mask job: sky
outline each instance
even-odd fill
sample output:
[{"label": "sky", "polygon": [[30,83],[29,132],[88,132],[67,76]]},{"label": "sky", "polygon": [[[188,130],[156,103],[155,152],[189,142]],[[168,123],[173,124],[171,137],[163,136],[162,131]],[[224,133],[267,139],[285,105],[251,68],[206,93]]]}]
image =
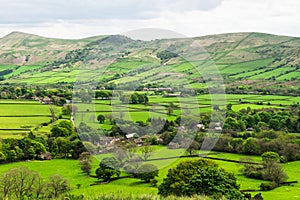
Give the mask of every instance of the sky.
[{"label": "sky", "polygon": [[129,31],[144,28],[150,28],[165,29],[176,32],[189,37],[199,36],[223,33],[240,32],[261,32],[281,35],[296,36],[300,37],[300,1],[296,0],[183,0],[0,0],[0,37],[1,37],[13,31],[20,31],[48,37],[61,38],[82,38],[97,35],[120,34]]}]

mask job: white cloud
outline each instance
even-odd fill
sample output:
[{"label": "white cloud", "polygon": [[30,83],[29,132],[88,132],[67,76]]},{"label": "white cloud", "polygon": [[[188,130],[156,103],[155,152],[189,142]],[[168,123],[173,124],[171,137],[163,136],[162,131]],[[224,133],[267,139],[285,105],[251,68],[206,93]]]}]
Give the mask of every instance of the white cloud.
[{"label": "white cloud", "polygon": [[159,12],[170,10],[176,12],[184,12],[194,10],[209,10],[218,6],[223,0],[161,0],[157,1],[149,0],[21,0],[23,1],[15,0],[1,0],[0,24],[11,23],[38,23],[56,20],[73,20],[96,19],[147,19],[155,17]]},{"label": "white cloud", "polygon": [[[0,37],[14,30],[23,31],[51,37],[74,38],[103,34],[116,34],[139,28],[161,28],[173,30],[188,36],[195,36],[229,32],[252,32],[252,31],[286,35],[300,36],[300,11],[300,1],[290,0],[280,1],[282,0],[162,0],[158,1],[142,0],[112,0],[108,1],[82,0],[67,0],[63,1],[49,0],[22,0],[23,4],[15,4],[16,0],[0,0],[1,1],[12,2],[1,8],[0,15]],[[30,12],[29,7],[34,7],[39,11]],[[25,3],[35,2],[37,6],[30,6]],[[15,8],[17,12],[11,12],[11,8]],[[20,9],[26,7],[25,11],[21,12]],[[39,4],[36,2],[44,2]]]}]

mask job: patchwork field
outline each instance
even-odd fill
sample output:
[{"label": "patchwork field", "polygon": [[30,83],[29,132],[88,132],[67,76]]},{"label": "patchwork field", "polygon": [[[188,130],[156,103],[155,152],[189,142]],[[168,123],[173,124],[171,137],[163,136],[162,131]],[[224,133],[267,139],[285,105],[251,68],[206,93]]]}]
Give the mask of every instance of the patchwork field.
[{"label": "patchwork field", "polygon": [[[249,107],[252,109],[266,109],[268,108],[285,109],[285,106],[289,106],[300,102],[300,97],[279,96],[273,95],[240,95],[230,94],[222,95],[218,94],[206,95],[202,95],[195,97],[165,97],[148,93],[149,102],[148,105],[136,104],[123,104],[117,100],[94,100],[92,104],[85,104],[81,103],[77,104],[78,110],[75,116],[75,122],[79,123],[83,121],[96,128],[99,126],[96,117],[100,114],[104,115],[111,114],[115,118],[119,118],[135,122],[138,121],[142,121],[146,122],[149,118],[159,118],[170,120],[174,120],[183,112],[187,112],[192,116],[197,116],[202,113],[210,113],[213,109],[212,102],[217,105],[231,104],[234,111],[238,111]],[[112,128],[107,119],[104,123],[99,125],[104,129]],[[168,108],[172,105],[172,112],[168,114]]]},{"label": "patchwork field", "polygon": [[[51,114],[49,109],[49,105],[42,104],[38,102],[34,101],[9,100],[8,100],[0,100],[0,138],[4,138],[13,137],[15,138],[22,137],[31,131],[41,133],[47,129],[39,129],[42,123],[49,123],[51,119]],[[57,115],[60,113],[61,109],[59,107],[53,106],[54,109]]]}]

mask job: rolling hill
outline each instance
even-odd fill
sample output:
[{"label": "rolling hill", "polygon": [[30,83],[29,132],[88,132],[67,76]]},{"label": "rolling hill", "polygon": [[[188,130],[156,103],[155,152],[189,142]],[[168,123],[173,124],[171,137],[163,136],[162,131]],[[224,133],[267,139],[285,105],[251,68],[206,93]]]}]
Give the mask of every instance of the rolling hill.
[{"label": "rolling hill", "polygon": [[94,37],[77,40],[71,40],[59,39],[47,38],[35,35],[19,32],[13,32],[1,38],[0,39],[0,63],[3,64],[26,65],[43,65],[54,61],[60,59],[64,58],[67,52],[75,49],[82,48],[86,45],[105,36]]},{"label": "rolling hill", "polygon": [[96,82],[101,84],[130,85],[153,83],[165,86],[179,87],[183,86],[195,88],[203,88],[208,81],[216,78],[217,74],[221,74],[227,86],[237,87],[244,85],[257,88],[267,86],[273,88],[286,86],[299,89],[300,83],[300,38],[259,33],[232,33],[191,38],[167,39],[148,41],[133,40],[127,37],[119,35],[104,36],[75,40],[51,39],[23,33],[14,32],[0,39],[0,74],[2,82],[17,83],[27,83],[44,84],[53,83]]}]

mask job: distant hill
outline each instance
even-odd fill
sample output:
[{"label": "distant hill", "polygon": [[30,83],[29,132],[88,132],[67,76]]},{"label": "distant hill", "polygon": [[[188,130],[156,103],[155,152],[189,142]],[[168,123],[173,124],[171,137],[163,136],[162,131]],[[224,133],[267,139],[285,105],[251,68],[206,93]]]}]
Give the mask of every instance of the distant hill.
[{"label": "distant hill", "polygon": [[[40,84],[61,82],[66,83],[76,82],[76,76],[80,74],[80,81],[88,82],[92,81],[106,84],[125,84],[129,85],[138,82],[142,84],[153,83],[167,86],[180,87],[184,85],[190,87],[202,88],[207,80],[199,74],[214,74],[220,72],[224,78],[224,82],[233,88],[242,85],[258,87],[264,86],[277,87],[287,86],[300,87],[300,38],[259,33],[232,33],[190,38],[164,39],[149,41],[143,41],[133,40],[127,37],[118,35],[108,36],[101,36],[76,40],[51,39],[19,32],[14,32],[0,39],[0,64],[3,70],[12,69],[1,74],[3,82],[23,82]],[[211,68],[212,63],[216,68]],[[39,67],[31,68],[38,65]],[[15,65],[10,67],[7,65]]]},{"label": "distant hill", "polygon": [[67,52],[71,51],[71,50],[83,48],[86,45],[94,41],[104,38],[106,36],[101,36],[82,39],[77,40],[55,39],[51,38],[47,38],[35,35],[19,32],[13,32],[1,38],[0,39],[0,64],[30,65],[38,65],[43,64],[50,63],[56,60],[63,59]]}]

